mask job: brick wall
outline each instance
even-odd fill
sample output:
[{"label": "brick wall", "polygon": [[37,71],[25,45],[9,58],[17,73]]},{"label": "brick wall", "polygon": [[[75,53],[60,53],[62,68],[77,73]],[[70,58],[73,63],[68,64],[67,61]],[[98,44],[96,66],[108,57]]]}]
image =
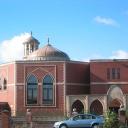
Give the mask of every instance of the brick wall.
[{"label": "brick wall", "polygon": [[[19,114],[23,115],[26,113],[26,109],[30,107],[34,115],[47,115],[51,114],[51,116],[57,114],[63,114],[64,108],[64,75],[64,63],[62,62],[52,62],[30,63],[32,62],[26,63],[25,62],[23,63],[17,62],[17,98],[17,114]],[[54,106],[44,106],[42,103],[42,82],[43,78],[48,74],[50,74],[54,77],[55,83],[54,87],[55,97],[55,102]],[[38,81],[38,103],[36,106],[32,107],[27,106],[25,100],[26,102],[26,97],[25,93],[24,93],[26,89],[25,86],[26,81],[27,77],[31,74],[35,75]]]},{"label": "brick wall", "polygon": [[11,128],[10,119],[10,115],[8,111],[5,111],[1,112],[1,116],[0,114],[1,118],[1,124],[2,128]]},{"label": "brick wall", "polygon": [[7,88],[6,89],[2,88],[0,91],[0,95],[1,99],[0,97],[0,102],[9,102],[7,103],[11,106],[12,110],[13,110],[15,106],[14,93],[14,89],[15,75],[14,77],[15,71],[15,64],[13,63],[7,63],[9,64],[4,64],[0,66],[0,78],[5,78],[7,81]]},{"label": "brick wall", "polygon": [[67,95],[84,94],[89,94],[90,88],[89,89],[90,83],[90,78],[88,77],[90,77],[89,73],[90,75],[89,63],[72,62],[67,62],[66,65],[66,91]]},{"label": "brick wall", "polygon": [[[90,62],[90,74],[91,93],[100,94],[106,94],[110,86],[113,84],[119,85],[123,92],[124,93],[128,93],[128,87],[127,89],[128,83],[128,61],[112,61],[100,62],[96,61],[98,62]],[[108,67],[110,69],[115,68],[119,68],[120,70],[120,78],[118,79],[108,79],[107,76],[107,71]]]}]

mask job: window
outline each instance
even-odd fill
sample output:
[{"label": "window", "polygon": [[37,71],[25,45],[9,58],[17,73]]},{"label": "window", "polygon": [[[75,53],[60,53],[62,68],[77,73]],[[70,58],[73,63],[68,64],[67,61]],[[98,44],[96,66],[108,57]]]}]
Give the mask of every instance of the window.
[{"label": "window", "polygon": [[34,75],[30,75],[28,79],[27,80],[27,104],[37,104],[37,80],[35,76]]},{"label": "window", "polygon": [[117,79],[120,79],[120,68],[117,68]]},{"label": "window", "polygon": [[52,105],[53,103],[53,79],[50,75],[46,75],[43,80],[42,91],[43,95],[42,93],[42,103],[48,105]]},{"label": "window", "polygon": [[114,68],[112,68],[112,79],[115,79],[116,77],[116,69]]},{"label": "window", "polygon": [[0,90],[2,90],[2,79],[0,77]]},{"label": "window", "polygon": [[120,79],[120,68],[107,68],[107,78],[108,80],[113,79]]},{"label": "window", "polygon": [[6,90],[7,88],[7,82],[6,78],[0,78],[0,90],[3,90],[1,89]]},{"label": "window", "polygon": [[110,79],[110,68],[107,68],[107,79]]},{"label": "window", "polygon": [[6,90],[7,88],[7,81],[4,77],[3,84],[3,89]]},{"label": "window", "polygon": [[78,115],[74,117],[73,116],[73,120],[79,120],[84,119],[83,116],[84,115]]}]

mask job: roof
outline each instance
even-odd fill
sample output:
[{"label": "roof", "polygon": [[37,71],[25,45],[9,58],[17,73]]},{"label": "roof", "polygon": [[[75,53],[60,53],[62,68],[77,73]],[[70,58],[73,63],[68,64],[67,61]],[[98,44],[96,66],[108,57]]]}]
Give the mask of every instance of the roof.
[{"label": "roof", "polygon": [[38,40],[31,35],[24,43],[24,44],[28,43],[35,42],[39,44],[40,44]]},{"label": "roof", "polygon": [[39,49],[31,53],[27,58],[27,60],[37,60],[52,61],[69,61],[70,59],[68,55],[66,53],[55,48],[50,44],[48,42],[48,44],[43,47],[44,48],[39,48]]}]

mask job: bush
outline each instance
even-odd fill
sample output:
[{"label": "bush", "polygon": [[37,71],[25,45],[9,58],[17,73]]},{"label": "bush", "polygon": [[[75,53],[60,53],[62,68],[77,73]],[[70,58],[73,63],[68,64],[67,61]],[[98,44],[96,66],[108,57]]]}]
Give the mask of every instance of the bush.
[{"label": "bush", "polygon": [[105,122],[103,128],[119,128],[119,125],[118,116],[115,112],[109,111],[106,113],[105,120]]}]

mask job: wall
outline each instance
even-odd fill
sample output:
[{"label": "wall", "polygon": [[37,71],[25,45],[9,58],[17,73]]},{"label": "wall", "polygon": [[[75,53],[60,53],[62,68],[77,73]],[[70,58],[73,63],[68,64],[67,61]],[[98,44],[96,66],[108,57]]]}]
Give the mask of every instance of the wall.
[{"label": "wall", "polygon": [[81,94],[79,95],[84,94],[89,94],[90,90],[89,91],[90,81],[90,77],[89,79],[90,74],[89,63],[75,62],[70,61],[72,62],[67,62],[66,65],[66,91],[67,95],[76,95]]},{"label": "wall", "polygon": [[8,102],[9,106],[10,105],[12,113],[15,111],[15,98],[14,100],[15,94],[15,63],[6,63],[8,64],[4,64],[0,65],[0,78],[5,78],[7,81],[7,87],[5,90],[2,86],[2,89],[0,91],[0,95],[1,99],[0,97],[0,102]]},{"label": "wall", "polygon": [[[128,87],[127,89],[128,83],[128,61],[122,60],[123,61],[119,60],[115,61],[114,60],[110,60],[108,61],[95,61],[90,62],[90,76],[91,82],[90,80],[91,88],[91,93],[94,94],[106,94],[108,90],[111,85],[118,85],[122,90],[124,94],[128,93]],[[118,79],[107,79],[107,68],[111,68],[109,69],[115,68],[119,68],[120,70],[120,78]]]},{"label": "wall", "polygon": [[[23,62],[17,62],[17,115],[23,115],[26,113],[26,109],[29,108],[31,108],[33,115],[49,115],[51,116],[57,114],[63,114],[64,108],[64,75],[64,63],[62,62],[53,62],[35,61],[33,64],[33,61],[29,62],[25,62],[25,61]],[[54,106],[44,106],[42,103],[42,84],[42,80],[47,74],[51,74],[54,77],[55,81],[54,89],[55,95],[55,99]],[[26,97],[25,93],[26,89],[25,83],[26,85],[26,81],[27,77],[31,74],[35,75],[38,80],[38,104],[34,106],[30,106],[26,105]]]}]

